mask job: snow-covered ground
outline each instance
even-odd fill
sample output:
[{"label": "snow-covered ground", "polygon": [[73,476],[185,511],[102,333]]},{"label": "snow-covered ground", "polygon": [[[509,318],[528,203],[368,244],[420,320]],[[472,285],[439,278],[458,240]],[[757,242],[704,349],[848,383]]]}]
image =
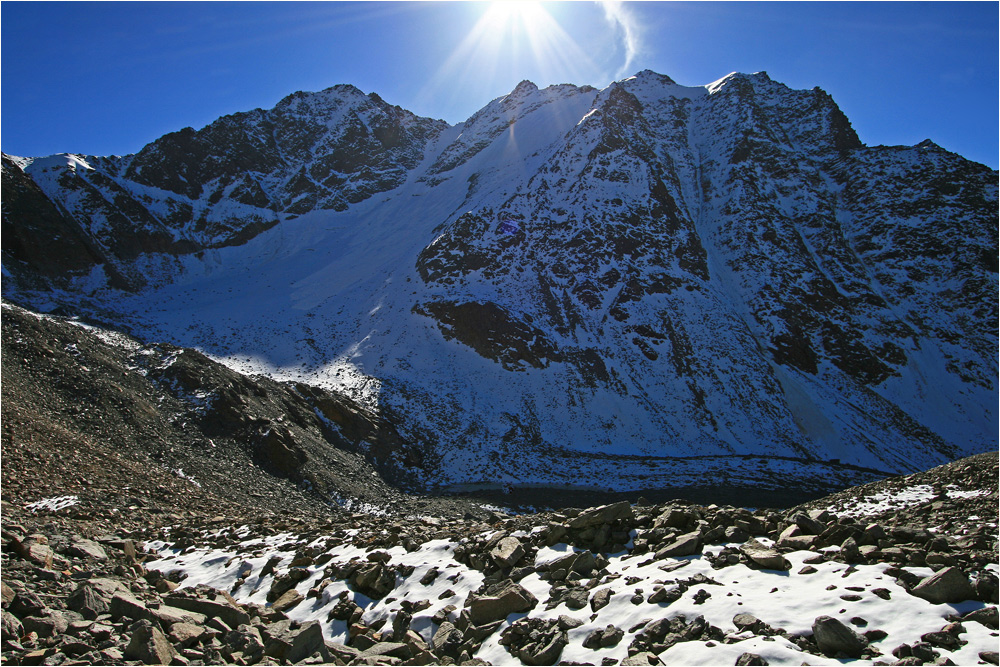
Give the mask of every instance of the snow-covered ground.
[{"label": "snow-covered ground", "polygon": [[[577,549],[564,543],[538,549],[532,564],[537,568],[518,582],[539,600],[532,612],[512,614],[482,644],[475,656],[494,664],[519,664],[499,642],[504,629],[521,618],[555,619],[564,614],[582,622],[571,630],[560,660],[597,664],[604,659],[623,660],[633,639],[650,620],[684,617],[690,622],[699,616],[728,634],[726,641],[692,641],[677,643],[658,656],[666,664],[732,664],[746,651],[763,657],[770,664],[873,664],[872,659],[842,660],[806,652],[782,636],[765,637],[738,630],[733,619],[738,614],[747,613],[792,635],[811,636],[813,620],[822,615],[834,617],[859,633],[880,629],[886,636],[869,644],[888,660],[896,646],[920,642],[923,634],[940,631],[954,617],[985,607],[981,601],[937,605],[910,594],[887,570],[894,566],[884,563],[850,565],[817,557],[814,551],[795,551],[783,554],[792,566],[786,571],[754,569],[740,563],[715,570],[708,557],[736,544],[706,546],[702,555],[655,559],[649,554],[630,554],[631,542],[624,551],[608,555],[608,565],[588,594],[607,588],[612,593],[610,603],[594,612],[589,605],[575,610],[563,603],[546,610],[552,589],[539,573],[549,563]],[[165,573],[177,570],[183,573],[182,588],[202,584],[231,592],[238,601],[264,605],[274,574],[258,576],[270,558],[281,558],[275,570],[284,571],[301,548],[311,547],[332,557],[322,565],[306,565],[309,575],[295,587],[304,595],[312,588],[322,591],[286,612],[293,620],[320,622],[327,641],[346,643],[349,637],[346,622],[328,620],[328,613],[344,592],[364,610],[363,622],[370,625],[383,618],[390,622],[405,602],[428,601],[429,606],[414,614],[411,627],[429,643],[437,627],[431,618],[450,604],[458,608],[447,616],[456,621],[467,597],[481,586],[485,576],[452,557],[459,542],[438,539],[427,542],[411,553],[400,546],[384,549],[390,564],[414,568],[408,576],[397,575],[396,588],[383,600],[374,600],[352,590],[341,580],[324,578],[324,567],[357,559],[364,561],[374,549],[352,545],[352,531],[333,540],[326,536],[303,538],[291,533],[244,540],[226,549],[189,548],[181,553],[162,540],[145,544],[160,557],[147,565]],[[966,622],[959,639],[967,643],[951,651],[935,649],[958,665],[978,664],[980,651],[996,651],[999,633],[976,622]],[[866,498],[852,510],[857,517],[898,504],[928,501],[928,487],[920,486]],[[617,645],[595,650],[582,645],[593,630],[602,630],[611,624],[625,631]],[[678,581],[699,578],[673,603],[645,601],[657,586],[676,587]],[[903,568],[921,579],[932,575],[932,568],[907,566]],[[434,567],[441,573],[427,585],[420,581]],[[241,586],[233,587],[249,565],[253,572]],[[1000,570],[995,562],[986,568],[995,574]],[[527,531],[513,536],[528,537]]]}]

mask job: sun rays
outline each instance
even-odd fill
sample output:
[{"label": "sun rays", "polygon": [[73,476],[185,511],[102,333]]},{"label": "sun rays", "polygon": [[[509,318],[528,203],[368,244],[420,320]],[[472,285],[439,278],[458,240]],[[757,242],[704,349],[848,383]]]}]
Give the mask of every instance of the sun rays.
[{"label": "sun rays", "polygon": [[563,28],[542,2],[503,0],[487,4],[472,28],[437,71],[425,91],[425,95],[437,95],[448,90],[451,95],[467,95],[470,89],[496,93],[499,81],[518,81],[524,78],[539,79],[539,84],[556,81],[574,82],[589,79],[588,73],[596,68],[591,58]]}]

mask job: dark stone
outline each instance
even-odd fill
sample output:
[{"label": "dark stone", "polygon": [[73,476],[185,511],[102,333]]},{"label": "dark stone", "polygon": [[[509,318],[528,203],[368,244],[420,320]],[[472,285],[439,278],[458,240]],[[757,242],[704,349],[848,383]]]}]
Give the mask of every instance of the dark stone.
[{"label": "dark stone", "polygon": [[868,644],[867,640],[837,619],[829,616],[821,616],[815,619],[812,627],[814,638],[821,651],[829,655],[835,655],[841,652],[853,658],[859,658]]}]

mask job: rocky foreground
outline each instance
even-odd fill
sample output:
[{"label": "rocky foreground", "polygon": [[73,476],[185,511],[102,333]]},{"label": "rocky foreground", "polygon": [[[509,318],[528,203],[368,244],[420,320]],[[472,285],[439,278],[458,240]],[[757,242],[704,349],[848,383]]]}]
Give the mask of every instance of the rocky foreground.
[{"label": "rocky foreground", "polygon": [[100,508],[71,496],[31,503],[3,502],[2,659],[8,664],[629,664],[998,664],[997,454],[983,454],[915,475],[884,480],[784,511],[641,501],[526,515],[510,515],[497,508],[461,519],[419,515],[348,514],[306,517],[212,515],[180,508],[177,513],[147,512],[142,507]]}]

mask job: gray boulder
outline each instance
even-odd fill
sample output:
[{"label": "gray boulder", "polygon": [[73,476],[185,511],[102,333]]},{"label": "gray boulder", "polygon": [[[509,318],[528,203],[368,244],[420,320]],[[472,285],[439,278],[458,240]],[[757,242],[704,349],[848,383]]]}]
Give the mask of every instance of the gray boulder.
[{"label": "gray boulder", "polygon": [[774,549],[767,547],[755,539],[751,539],[739,547],[740,552],[744,554],[749,560],[764,569],[779,570],[786,571],[790,568],[790,564],[779,552]]},{"label": "gray boulder", "polygon": [[924,579],[908,592],[913,595],[935,604],[959,602],[975,598],[975,590],[964,573],[958,568],[953,566],[945,568],[931,576]]},{"label": "gray boulder", "polygon": [[490,555],[493,560],[499,567],[504,568],[510,567],[517,563],[524,555],[524,550],[520,542],[517,538],[508,536],[501,539],[494,548],[490,551]]},{"label": "gray boulder", "polygon": [[128,660],[136,660],[148,665],[169,665],[178,654],[159,628],[154,625],[148,620],[143,619],[135,623],[131,629],[131,638],[124,652],[124,657]]},{"label": "gray boulder", "polygon": [[867,639],[837,619],[826,615],[815,618],[812,628],[814,637],[821,651],[829,655],[835,655],[839,653],[845,654],[852,658],[859,658],[869,643]]},{"label": "gray boulder", "polygon": [[586,510],[568,522],[568,527],[572,530],[612,523],[617,520],[627,518],[632,518],[634,515],[629,501],[620,501],[622,502],[597,507]]},{"label": "gray boulder", "polygon": [[530,611],[539,603],[532,593],[515,582],[508,580],[495,589],[491,594],[483,596],[470,595],[468,605],[470,619],[474,625],[481,625],[506,618],[509,614]]},{"label": "gray boulder", "polygon": [[701,534],[697,531],[683,534],[675,538],[658,550],[654,556],[658,559],[669,557],[682,557],[701,553]]}]

